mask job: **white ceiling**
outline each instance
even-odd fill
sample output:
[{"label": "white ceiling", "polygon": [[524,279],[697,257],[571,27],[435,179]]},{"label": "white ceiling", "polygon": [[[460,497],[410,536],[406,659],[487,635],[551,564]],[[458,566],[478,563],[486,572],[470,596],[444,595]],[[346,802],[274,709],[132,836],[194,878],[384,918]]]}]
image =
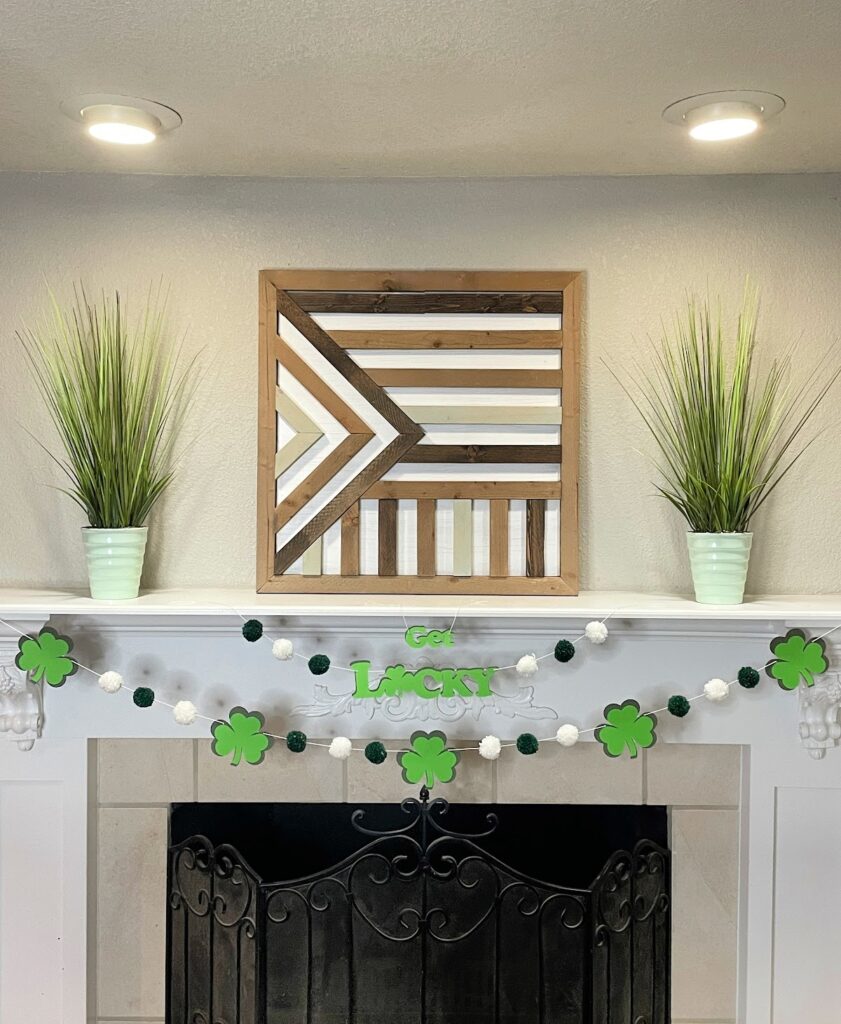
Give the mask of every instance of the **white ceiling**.
[{"label": "white ceiling", "polygon": [[[841,171],[841,2],[837,0],[51,0],[2,0],[0,15],[0,169],[162,172],[180,174],[295,176],[473,176]],[[755,89],[781,93],[789,106],[761,136],[719,145],[694,143],[659,117],[664,106],[687,95],[719,89]],[[185,119],[183,127],[146,148],[118,148],[92,142],[58,110],[60,101],[78,94],[104,92],[150,97],[177,108]]]}]

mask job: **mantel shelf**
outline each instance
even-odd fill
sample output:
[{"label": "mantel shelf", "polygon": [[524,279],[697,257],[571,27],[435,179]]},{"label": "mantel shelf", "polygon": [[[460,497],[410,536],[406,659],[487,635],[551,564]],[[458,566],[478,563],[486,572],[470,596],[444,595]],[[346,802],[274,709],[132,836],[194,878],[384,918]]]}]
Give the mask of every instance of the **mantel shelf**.
[{"label": "mantel shelf", "polygon": [[111,617],[229,617],[244,616],[381,618],[411,616],[457,615],[466,618],[549,619],[591,620],[613,615],[626,620],[746,621],[794,621],[809,624],[835,624],[841,621],[841,594],[748,597],[742,606],[704,606],[685,596],[602,591],[583,592],[577,597],[454,597],[443,596],[396,597],[388,600],[347,595],[261,595],[248,588],[166,590],[143,593],[137,600],[113,602],[92,600],[80,590],[45,590],[0,588],[0,618],[37,618],[55,615]]}]

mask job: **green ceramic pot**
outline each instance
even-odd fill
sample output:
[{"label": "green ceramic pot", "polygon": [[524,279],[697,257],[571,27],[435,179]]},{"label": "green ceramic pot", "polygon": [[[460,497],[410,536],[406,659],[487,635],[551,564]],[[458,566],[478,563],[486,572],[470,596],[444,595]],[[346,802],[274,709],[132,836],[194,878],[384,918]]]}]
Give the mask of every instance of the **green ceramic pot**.
[{"label": "green ceramic pot", "polygon": [[147,527],[110,529],[102,529],[87,527],[82,530],[88,569],[91,598],[102,600],[127,600],[138,596],[147,537]]},{"label": "green ceramic pot", "polygon": [[696,601],[705,604],[730,605],[742,603],[743,599],[753,533],[689,533],[687,537]]}]

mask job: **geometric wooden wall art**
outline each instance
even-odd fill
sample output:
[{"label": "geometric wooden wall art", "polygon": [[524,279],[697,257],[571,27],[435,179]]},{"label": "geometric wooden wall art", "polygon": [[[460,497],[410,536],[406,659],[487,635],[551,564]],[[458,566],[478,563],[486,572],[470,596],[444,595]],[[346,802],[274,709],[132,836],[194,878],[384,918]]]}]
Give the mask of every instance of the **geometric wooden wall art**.
[{"label": "geometric wooden wall art", "polygon": [[338,271],[266,270],[260,274],[260,355],[258,509],[258,591],[299,593],[570,595],[578,592],[578,358],[582,274],[575,272]]}]

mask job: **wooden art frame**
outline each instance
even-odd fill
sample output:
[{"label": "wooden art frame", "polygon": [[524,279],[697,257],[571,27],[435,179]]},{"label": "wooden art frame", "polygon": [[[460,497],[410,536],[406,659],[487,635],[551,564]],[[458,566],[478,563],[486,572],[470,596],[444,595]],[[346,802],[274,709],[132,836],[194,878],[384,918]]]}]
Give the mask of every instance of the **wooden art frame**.
[{"label": "wooden art frame", "polygon": [[[257,590],[268,593],[575,595],[578,591],[579,336],[582,298],[581,272],[263,270],[260,279]],[[558,443],[447,443],[447,430],[477,431],[552,430]],[[452,501],[452,566],[443,573],[436,564],[436,502]],[[509,575],[509,502],[524,503],[524,574]],[[376,500],[376,573],[360,568],[360,508]],[[398,571],[398,505],[411,505],[416,540],[410,545],[412,573]],[[488,541],[481,576],[474,569],[473,510],[481,504]],[[340,548],[338,571],[322,572],[322,539],[329,529]],[[418,405],[403,396],[424,388],[462,398]],[[556,572],[544,564],[549,505],[559,533],[550,537]],[[495,405],[470,405],[484,390],[497,396]],[[504,405],[508,392],[521,395],[520,405]],[[536,474],[554,467],[550,476],[528,480],[530,466]],[[455,475],[490,474],[472,479],[447,479]],[[542,396],[539,405],[526,405],[531,395]],[[369,324],[383,314],[383,329]],[[497,350],[499,367],[487,365]],[[471,366],[471,350],[483,366]],[[447,360],[445,367],[422,365]]]}]

